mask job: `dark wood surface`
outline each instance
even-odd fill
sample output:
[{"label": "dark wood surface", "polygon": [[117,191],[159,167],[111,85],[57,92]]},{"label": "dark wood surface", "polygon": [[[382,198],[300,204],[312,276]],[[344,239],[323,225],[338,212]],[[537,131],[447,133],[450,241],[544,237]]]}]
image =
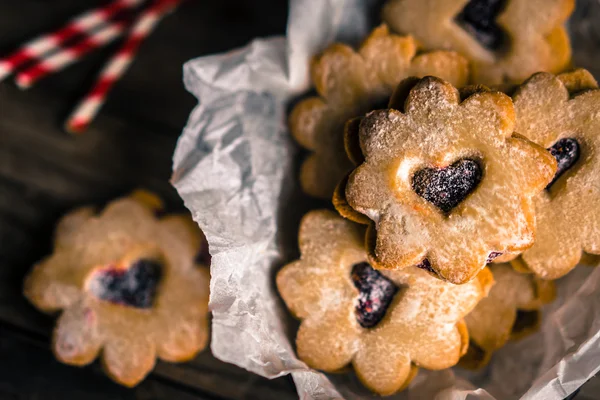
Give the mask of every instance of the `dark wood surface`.
[{"label": "dark wood surface", "polygon": [[[137,187],[144,187],[156,191],[166,199],[170,210],[183,210],[182,202],[168,182],[171,171],[171,156],[177,139],[196,100],[184,90],[182,82],[182,64],[191,58],[232,49],[244,45],[254,37],[282,34],[286,28],[287,2],[282,0],[190,0],[176,13],[167,18],[144,44],[132,68],[118,84],[89,132],[80,137],[69,136],[61,128],[64,119],[93,82],[96,74],[116,45],[94,53],[59,74],[49,76],[29,91],[19,91],[10,80],[0,83],[0,399],[176,399],[180,400],[229,398],[283,399],[296,397],[290,378],[269,381],[217,360],[206,351],[191,363],[179,364],[160,363],[148,379],[134,389],[125,389],[111,382],[96,364],[83,368],[65,366],[55,361],[49,349],[49,338],[54,319],[38,312],[26,302],[21,293],[22,280],[33,263],[50,251],[50,239],[54,225],[61,214],[74,207],[88,203],[99,204]],[[0,0],[0,54],[5,54],[39,33],[54,29],[79,12],[107,1],[55,0]]]}]

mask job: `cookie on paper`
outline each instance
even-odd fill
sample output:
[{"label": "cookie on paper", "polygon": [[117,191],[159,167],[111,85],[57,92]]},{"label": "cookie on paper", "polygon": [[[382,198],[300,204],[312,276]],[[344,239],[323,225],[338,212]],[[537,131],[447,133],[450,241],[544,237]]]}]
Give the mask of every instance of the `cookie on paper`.
[{"label": "cookie on paper", "polygon": [[319,210],[308,213],[302,220],[299,233],[300,259],[285,266],[277,275],[277,287],[288,308],[301,322],[296,339],[298,356],[311,367],[328,372],[337,372],[351,363],[359,378],[366,387],[381,395],[388,395],[403,389],[415,375],[418,367],[436,370],[454,366],[467,349],[468,335],[463,319],[487,293],[492,284],[492,276],[486,268],[476,278],[465,285],[453,285],[435,278],[425,271],[414,267],[396,271],[377,271],[369,265],[363,244],[364,227],[342,218],[331,211]]},{"label": "cookie on paper", "polygon": [[384,7],[383,15],[385,22],[396,32],[413,35],[427,49],[445,49],[457,51],[471,61],[473,83],[490,85],[511,82],[519,83],[535,72],[542,71],[557,73],[569,67],[571,58],[571,48],[569,38],[564,25],[574,8],[575,0],[389,0]]},{"label": "cookie on paper", "polygon": [[462,94],[448,82],[434,77],[411,78],[401,82],[393,97],[390,110],[370,112],[366,117],[347,123],[346,146],[350,158],[358,165],[339,185],[334,196],[334,206],[344,217],[370,225],[365,239],[370,261],[379,269],[400,269],[420,264],[444,280],[457,284],[468,282],[493,258],[499,255],[523,251],[534,243],[535,219],[532,198],[544,189],[556,172],[556,161],[546,150],[515,133],[515,115],[511,99],[503,93],[490,91],[482,87],[469,87]]},{"label": "cookie on paper", "polygon": [[568,273],[577,265],[584,253],[600,254],[600,118],[598,112],[600,105],[600,91],[596,82],[588,71],[581,69],[556,76],[548,73],[540,73],[533,76],[517,89],[513,96],[517,118],[517,132],[550,151],[558,161],[558,170],[552,182],[547,188],[534,198],[538,225],[535,244],[521,255],[515,264],[523,264],[528,269],[544,279],[556,279]]}]

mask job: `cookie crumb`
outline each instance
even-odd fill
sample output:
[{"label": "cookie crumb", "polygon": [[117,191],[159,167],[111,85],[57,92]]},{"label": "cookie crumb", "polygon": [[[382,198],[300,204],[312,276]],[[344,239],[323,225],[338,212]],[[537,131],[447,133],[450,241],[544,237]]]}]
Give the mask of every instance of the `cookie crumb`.
[{"label": "cookie crumb", "polygon": [[459,25],[477,40],[481,45],[490,50],[495,51],[500,50],[504,45],[506,41],[506,36],[501,27],[497,24],[496,19],[504,9],[506,4],[506,0],[471,0],[466,5],[456,19]]}]

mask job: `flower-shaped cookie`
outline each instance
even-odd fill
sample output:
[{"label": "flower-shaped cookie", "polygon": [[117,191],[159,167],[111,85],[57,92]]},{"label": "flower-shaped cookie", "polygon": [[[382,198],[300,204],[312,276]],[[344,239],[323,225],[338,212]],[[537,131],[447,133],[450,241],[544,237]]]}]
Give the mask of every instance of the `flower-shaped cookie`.
[{"label": "flower-shaped cookie", "polygon": [[467,60],[453,52],[439,51],[416,55],[416,43],[411,37],[402,37],[390,34],[386,26],[380,26],[374,30],[357,52],[344,44],[335,44],[313,60],[312,67],[312,79],[319,95],[302,101],[292,111],[289,122],[291,133],[300,144],[313,152],[305,161],[301,170],[300,179],[303,190],[312,196],[330,199],[337,184],[352,167],[344,151],[343,134],[345,122],[350,118],[362,115],[374,109],[385,108],[392,92],[400,81],[409,76],[422,76],[429,75],[440,76],[458,86],[465,85],[468,77]]},{"label": "flower-shaped cookie", "polygon": [[593,77],[585,69],[554,76],[548,73],[536,74],[518,88],[513,97],[517,119],[517,132],[549,150],[557,158],[558,168],[555,179],[547,189],[535,197],[537,231],[535,244],[522,254],[522,260],[531,271],[545,279],[557,279],[572,270],[579,261],[583,251],[600,255],[600,114],[600,91]]},{"label": "flower-shaped cookie", "polygon": [[85,365],[90,363],[101,353],[106,372],[116,381],[127,386],[137,385],[152,369],[157,357],[167,361],[178,362],[191,359],[206,346],[208,335],[208,270],[194,261],[203,245],[203,234],[189,217],[177,216],[155,217],[154,197],[139,192],[129,197],[113,201],[98,216],[89,208],[79,209],[65,216],[57,226],[53,254],[35,266],[25,282],[24,291],[27,298],[38,308],[47,312],[63,311],[57,323],[53,339],[53,350],[59,361],[74,365]]},{"label": "flower-shaped cookie", "polygon": [[490,266],[494,279],[494,284],[487,297],[481,300],[473,311],[465,317],[470,339],[470,345],[467,353],[461,360],[461,366],[474,369],[484,366],[489,360],[493,352],[503,346],[510,339],[516,339],[533,332],[539,326],[541,314],[539,310],[545,304],[553,300],[555,296],[555,290],[553,281],[545,281],[535,277],[531,274],[526,274],[515,271],[509,264],[498,264]]},{"label": "flower-shaped cookie", "polygon": [[508,82],[521,82],[535,72],[544,71],[557,73],[563,71],[570,64],[571,50],[568,35],[563,25],[574,9],[575,0],[389,0],[384,8],[384,19],[394,31],[413,35],[426,49],[445,49],[458,51],[472,61],[472,79],[473,83],[496,84]]},{"label": "flower-shaped cookie", "polygon": [[363,246],[364,228],[324,209],[308,213],[302,220],[299,235],[301,259],[283,267],[277,277],[277,288],[291,312],[302,321],[296,339],[298,356],[311,367],[328,372],[335,372],[351,363],[360,379],[366,387],[382,395],[391,394],[407,386],[419,367],[437,370],[454,366],[466,350],[468,335],[462,318],[473,309],[479,300],[486,295],[492,283],[492,276],[486,268],[476,278],[467,284],[459,286],[446,283],[415,267],[397,271],[377,272],[367,262],[367,255]]},{"label": "flower-shaped cookie", "polygon": [[546,150],[513,133],[515,117],[511,99],[502,93],[471,87],[465,100],[452,85],[438,78],[427,77],[422,79],[409,79],[400,84],[392,100],[392,110],[370,112],[361,122],[348,124],[347,143],[350,158],[360,164],[339,186],[334,199],[337,210],[348,218],[371,225],[367,235],[367,248],[372,263],[382,269],[400,269],[428,261],[427,268],[438,274],[440,278],[456,284],[465,283],[474,277],[486,264],[488,257],[502,253],[522,251],[533,244],[535,224],[532,197],[544,189],[556,171],[556,161]]}]

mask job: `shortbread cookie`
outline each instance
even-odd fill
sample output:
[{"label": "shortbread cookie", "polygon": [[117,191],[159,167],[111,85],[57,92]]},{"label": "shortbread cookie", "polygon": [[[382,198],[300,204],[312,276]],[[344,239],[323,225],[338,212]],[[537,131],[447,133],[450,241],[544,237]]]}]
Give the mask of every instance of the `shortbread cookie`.
[{"label": "shortbread cookie", "polygon": [[401,269],[426,262],[426,267],[444,280],[457,284],[468,282],[485,266],[487,261],[501,254],[519,252],[531,246],[534,238],[535,221],[532,197],[543,190],[552,178],[556,169],[556,161],[545,149],[514,133],[515,115],[511,99],[504,94],[475,87],[468,88],[464,99],[452,85],[438,78],[428,77],[421,79],[408,79],[400,84],[392,100],[392,109],[372,112],[358,123],[353,121],[347,125],[347,148],[350,158],[360,165],[338,186],[333,203],[341,214],[357,222],[368,223],[367,246],[370,261],[379,269]]},{"label": "shortbread cookie", "polygon": [[537,229],[535,245],[522,254],[522,260],[528,269],[544,279],[557,279],[572,270],[579,261],[584,251],[594,254],[600,254],[600,117],[598,113],[600,106],[600,91],[596,82],[589,72],[582,69],[556,76],[546,73],[536,74],[518,88],[513,96],[517,118],[517,132],[549,150],[558,162],[558,169],[552,183],[535,198]]},{"label": "shortbread cookie", "polygon": [[470,341],[468,352],[461,360],[460,365],[464,367],[475,369],[483,366],[488,362],[493,352],[502,347],[508,340],[522,337],[536,330],[539,326],[541,314],[540,309],[543,305],[553,300],[555,296],[555,290],[553,281],[544,281],[531,274],[525,274],[517,272],[508,264],[498,264],[490,266],[494,279],[494,284],[487,298],[482,299],[473,311],[464,318],[469,331]]},{"label": "shortbread cookie", "polygon": [[194,222],[188,216],[166,216],[159,219],[155,216],[156,205],[161,203],[155,197],[138,192],[131,196],[113,201],[98,215],[90,207],[77,210],[65,216],[57,226],[53,254],[36,265],[25,281],[24,290],[26,297],[38,308],[46,312],[62,311],[53,335],[53,350],[58,360],[71,365],[85,365],[91,363],[100,353],[107,373],[118,383],[128,386],[136,386],[153,368],[157,357],[167,361],[177,362],[189,360],[206,346],[208,335],[208,296],[209,274],[207,268],[194,262],[200,248],[205,248],[202,234]]},{"label": "shortbread cookie", "polygon": [[412,34],[427,49],[445,49],[458,51],[472,61],[472,82],[489,85],[510,82],[521,82],[535,72],[542,71],[557,73],[562,71],[570,65],[571,49],[568,35],[563,25],[574,9],[575,0],[389,0],[383,10],[384,19],[394,31],[404,34]]},{"label": "shortbread cookie", "polygon": [[299,235],[301,258],[283,268],[277,275],[277,287],[290,311],[302,321],[296,339],[298,356],[311,367],[328,372],[336,372],[351,363],[357,375],[366,387],[380,395],[389,395],[407,386],[419,367],[436,370],[454,366],[466,350],[468,335],[462,318],[473,309],[479,300],[487,294],[493,279],[488,269],[484,269],[477,278],[464,285],[459,286],[446,283],[415,267],[396,271],[377,271],[369,265],[363,244],[364,228],[324,209],[308,213],[302,220]]},{"label": "shortbread cookie", "polygon": [[312,80],[319,95],[302,101],[291,112],[289,124],[291,133],[300,144],[312,152],[303,164],[300,175],[300,179],[303,190],[312,196],[330,199],[337,184],[351,168],[343,147],[343,137],[344,123],[350,118],[362,115],[374,109],[387,108],[387,103],[392,92],[399,82],[406,77],[432,75],[439,76],[458,86],[466,84],[468,76],[467,60],[456,53],[447,51],[438,51],[417,55],[415,41],[409,36],[403,37],[390,34],[386,26],[380,26],[374,30],[357,51],[343,44],[334,44],[313,60],[311,68]]}]

